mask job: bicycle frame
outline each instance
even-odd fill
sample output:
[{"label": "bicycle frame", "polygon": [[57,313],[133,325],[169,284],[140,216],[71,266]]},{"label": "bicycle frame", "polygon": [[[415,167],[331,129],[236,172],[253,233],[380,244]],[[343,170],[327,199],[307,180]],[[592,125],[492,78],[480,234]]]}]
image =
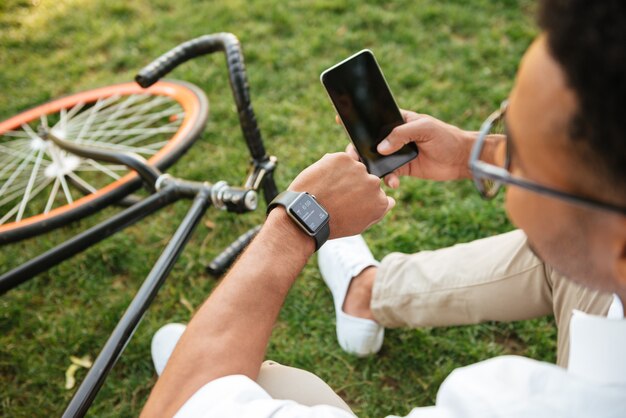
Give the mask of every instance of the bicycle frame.
[{"label": "bicycle frame", "polygon": [[[129,341],[147,309],[155,298],[159,290],[185,246],[198,223],[210,205],[211,188],[207,185],[201,187],[185,217],[157,261],[115,328],[64,412],[63,417],[69,417],[84,416],[104,381],[106,376],[121,354]],[[173,187],[165,189],[164,194],[170,193]]]},{"label": "bicycle frame", "polygon": [[[153,194],[127,208],[110,218],[16,268],[0,276],[0,294],[22,283],[162,208],[184,198],[193,200],[187,213],[124,313],[64,412],[63,417],[81,417],[85,415],[107,375],[125,348],[146,311],[154,299],[202,217],[211,205],[237,213],[242,213],[256,209],[256,191],[263,189],[265,200],[269,203],[278,193],[272,174],[277,164],[276,158],[266,154],[251,103],[240,45],[236,37],[228,32],[204,36],[182,44],[162,56],[139,72],[136,80],[143,87],[149,86],[181,63],[198,56],[219,51],[225,52],[231,87],[237,107],[240,124],[252,159],[250,172],[243,188],[231,187],[224,182],[214,183],[185,181],[161,173],[136,154],[117,154],[100,149],[86,147],[54,137],[50,132],[43,133],[63,149],[80,156],[123,164],[135,171]],[[239,237],[212,262],[207,269],[214,274],[221,274],[252,239],[261,227],[256,227]]]}]

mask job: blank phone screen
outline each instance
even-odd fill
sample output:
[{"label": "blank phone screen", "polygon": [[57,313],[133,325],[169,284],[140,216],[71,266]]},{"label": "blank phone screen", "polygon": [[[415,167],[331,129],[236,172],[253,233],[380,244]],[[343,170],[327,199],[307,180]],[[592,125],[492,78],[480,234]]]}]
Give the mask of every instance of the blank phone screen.
[{"label": "blank phone screen", "polygon": [[404,123],[402,116],[373,55],[370,51],[365,50],[323,73],[322,80],[351,140],[354,144],[369,172],[381,177],[389,173],[417,156],[417,147],[411,143],[390,156],[383,156],[376,151],[376,147],[395,127]]}]

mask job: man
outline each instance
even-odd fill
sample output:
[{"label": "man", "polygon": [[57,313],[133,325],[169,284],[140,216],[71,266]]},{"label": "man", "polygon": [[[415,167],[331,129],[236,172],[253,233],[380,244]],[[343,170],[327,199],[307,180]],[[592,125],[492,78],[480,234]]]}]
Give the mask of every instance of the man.
[{"label": "man", "polygon": [[[417,141],[421,156],[398,173],[442,180],[464,177],[463,161],[470,161],[481,193],[489,197],[497,191],[493,179],[513,185],[507,189],[507,210],[541,260],[525,250],[526,239],[519,231],[500,239],[504,247],[511,240],[517,242],[507,254],[523,253],[521,262],[508,266],[501,278],[518,275],[520,266],[557,270],[586,289],[595,289],[615,295],[607,317],[577,313],[572,319],[569,369],[514,356],[499,357],[454,371],[441,386],[435,406],[414,409],[409,416],[623,416],[626,406],[626,325],[622,303],[626,298],[626,125],[623,114],[626,97],[626,7],[618,0],[600,2],[545,0],[542,9],[543,34],[530,47],[523,60],[504,115],[507,135],[489,134],[489,122],[481,135],[468,133],[426,117],[408,114],[409,123],[396,129],[379,151],[389,152],[410,140]],[[353,416],[331,395],[317,401],[287,394],[286,386],[299,386],[305,379],[287,369],[282,389],[276,389],[273,370],[282,370],[282,366],[261,363],[272,326],[289,288],[320,240],[314,241],[280,206],[271,211],[258,237],[188,325],[144,408],[143,416],[201,416],[240,417]],[[375,180],[348,154],[335,154],[322,159],[299,175],[289,187],[290,192],[312,192],[330,215],[330,238],[355,235],[380,218],[394,205]],[[338,312],[345,316],[346,331],[342,336],[371,352],[382,338],[375,322],[362,318],[377,312],[394,312],[393,302],[380,310],[367,302],[376,300],[379,271],[361,268],[377,264],[365,258],[357,262],[335,263],[344,278],[329,280]],[[362,279],[373,273],[373,296],[355,296],[366,304],[353,311],[344,295],[356,292]],[[302,391],[309,395],[325,391],[313,383]],[[598,293],[600,309],[605,311],[607,298]],[[363,195],[363,206],[347,204]],[[398,176],[389,177],[388,184],[398,186]],[[493,272],[483,272],[489,283]]]}]

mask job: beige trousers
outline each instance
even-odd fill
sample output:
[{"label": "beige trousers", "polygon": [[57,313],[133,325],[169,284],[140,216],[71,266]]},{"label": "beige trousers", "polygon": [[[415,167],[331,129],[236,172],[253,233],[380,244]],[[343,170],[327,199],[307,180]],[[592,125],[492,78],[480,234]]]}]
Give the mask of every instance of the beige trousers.
[{"label": "beige trousers", "polygon": [[[612,301],[612,295],[586,289],[566,279],[540,260],[529,248],[525,235],[520,230],[438,250],[408,254],[392,253],[383,259],[375,280],[371,305],[375,318],[386,327],[414,327],[474,324],[486,321],[516,321],[554,314],[558,328],[557,363],[563,367],[567,366],[569,346],[569,323],[573,309],[605,316]],[[322,404],[335,406],[351,412],[350,408],[325,382],[310,372],[267,361],[262,366],[257,382],[275,399],[290,399],[309,406]]]},{"label": "beige trousers", "polygon": [[512,321],[528,319],[553,314],[558,328],[557,351],[557,364],[563,367],[567,366],[569,347],[569,326],[572,310],[576,309],[593,314],[605,316],[612,301],[612,295],[587,289],[568,280],[540,260],[529,248],[526,237],[521,230],[515,231],[434,251],[424,251],[414,254],[391,253],[384,258],[378,271],[374,285],[371,307],[374,316],[384,327],[414,327],[474,324],[486,321]]}]

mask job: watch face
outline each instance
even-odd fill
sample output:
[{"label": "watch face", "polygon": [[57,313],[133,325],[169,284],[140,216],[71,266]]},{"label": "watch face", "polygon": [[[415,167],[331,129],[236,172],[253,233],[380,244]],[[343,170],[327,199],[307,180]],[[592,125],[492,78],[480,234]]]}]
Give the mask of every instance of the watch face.
[{"label": "watch face", "polygon": [[302,225],[312,234],[316,232],[322,224],[323,225],[328,219],[329,215],[309,194],[303,194],[289,206],[290,213],[299,220]]}]

